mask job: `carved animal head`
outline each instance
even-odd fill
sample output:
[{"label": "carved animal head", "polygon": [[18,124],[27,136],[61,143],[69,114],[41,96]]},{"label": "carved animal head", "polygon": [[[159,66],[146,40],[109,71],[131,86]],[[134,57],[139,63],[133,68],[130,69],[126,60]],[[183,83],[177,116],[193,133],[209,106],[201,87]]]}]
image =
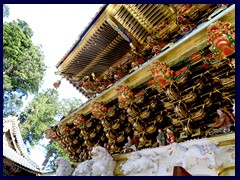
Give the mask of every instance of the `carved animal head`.
[{"label": "carved animal head", "polygon": [[130,156],[127,158],[131,160],[136,160],[141,158],[142,155],[138,152],[132,152]]},{"label": "carved animal head", "polygon": [[58,167],[58,169],[56,171],[56,176],[67,176],[71,175],[71,174],[73,170],[72,166],[71,165],[65,158],[61,157],[60,157],[56,159],[55,163]]},{"label": "carved animal head", "polygon": [[87,160],[81,163],[77,166],[72,174],[72,176],[87,176],[91,175],[92,171],[92,169],[93,161],[89,160]]},{"label": "carved animal head", "polygon": [[69,163],[66,159],[62,157],[58,157],[55,161],[55,165],[60,166],[60,165],[65,163]]},{"label": "carved animal head", "polygon": [[106,153],[107,155],[107,153],[106,149],[100,146],[95,146],[97,147],[93,147],[92,152],[91,150],[92,157],[103,157]]},{"label": "carved animal head", "polygon": [[212,153],[218,149],[217,144],[219,143],[215,142],[211,142],[213,143],[208,143],[204,145],[203,146],[203,151],[204,155],[206,153]]}]

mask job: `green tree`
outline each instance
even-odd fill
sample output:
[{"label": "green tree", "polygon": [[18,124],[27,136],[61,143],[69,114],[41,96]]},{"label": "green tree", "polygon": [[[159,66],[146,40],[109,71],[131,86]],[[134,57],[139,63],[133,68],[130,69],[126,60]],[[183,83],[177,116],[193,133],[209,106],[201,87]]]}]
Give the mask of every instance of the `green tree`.
[{"label": "green tree", "polygon": [[[70,99],[64,99],[61,101],[58,100],[58,94],[57,90],[53,89],[48,89],[43,92],[37,93],[32,100],[20,115],[20,128],[23,139],[26,143],[27,140],[32,146],[37,145],[40,140],[44,138],[44,131],[50,127],[58,122],[63,116],[67,116],[69,114],[69,110],[73,111],[80,107],[83,102],[79,99],[74,98]],[[59,144],[54,141],[50,141],[50,143],[45,147],[47,152],[46,158],[43,164],[44,166],[48,163],[50,168],[54,170],[55,167],[53,163],[57,157],[61,156],[66,158],[69,160],[68,156],[65,152],[60,146]]]},{"label": "green tree", "polygon": [[[11,107],[8,99],[13,100],[17,98],[11,96],[17,96],[18,101],[22,99],[22,97],[26,96],[32,93],[33,94],[37,92],[41,84],[46,68],[44,62],[44,57],[42,52],[41,47],[34,45],[31,39],[33,32],[26,22],[21,20],[9,22],[4,22],[3,27],[3,79],[4,101],[4,110],[9,109],[4,112],[10,112]],[[4,113],[5,116],[10,114]],[[16,104],[21,104],[20,102]]]},{"label": "green tree", "polygon": [[9,11],[9,7],[7,5],[3,4],[3,18],[8,18],[10,13]]},{"label": "green tree", "polygon": [[82,101],[80,99],[74,98],[69,99],[69,98],[67,99],[62,99],[61,101],[61,105],[63,105],[59,108],[61,108],[60,112],[61,110],[61,114],[62,118],[64,116],[66,116],[72,112],[73,112],[79,108],[82,105]]},{"label": "green tree", "polygon": [[55,141],[50,141],[50,143],[46,146],[45,146],[47,153],[45,157],[45,159],[43,163],[42,164],[42,165],[46,171],[48,170],[52,171],[56,171],[55,160],[59,157],[63,157],[67,159],[68,161],[72,163],[69,157],[61,146]]},{"label": "green tree", "polygon": [[[47,153],[44,161],[42,164],[43,167],[45,167],[45,169],[50,169],[53,171],[57,170],[56,169],[56,167],[54,163],[57,158],[58,157],[62,157],[66,158],[70,163],[71,161],[66,153],[62,147],[55,141],[50,141],[50,143],[46,146],[45,146]],[[61,104],[61,106],[59,106],[59,110],[58,114],[59,118],[64,117],[65,117],[71,113],[72,112],[78,109],[82,104],[82,103],[81,99],[73,98],[69,98],[67,99],[62,99]]]},{"label": "green tree", "polygon": [[39,140],[44,138],[44,131],[52,125],[56,123],[60,120],[62,116],[66,116],[69,108],[72,109],[78,108],[82,103],[83,102],[79,99],[74,98],[72,99],[64,99],[61,101],[58,100],[58,94],[57,90],[53,89],[48,89],[43,92],[36,93],[35,97],[32,100],[20,115],[20,127],[22,136],[25,142],[26,141],[30,141],[28,142],[32,145],[36,145],[37,144]]},{"label": "green tree", "polygon": [[44,132],[49,126],[53,124],[57,121],[55,117],[59,115],[59,106],[61,106],[61,104],[58,100],[58,92],[54,89],[48,89],[43,92],[38,93],[37,92],[35,96],[32,100],[20,115],[20,127],[22,136],[24,140],[24,141],[28,141],[32,145],[36,145],[40,139],[44,138]]},{"label": "green tree", "polygon": [[9,115],[15,116],[16,114],[22,106],[23,104],[22,100],[19,94],[16,92],[8,93],[10,92],[4,92],[4,107],[3,116],[5,117]]}]

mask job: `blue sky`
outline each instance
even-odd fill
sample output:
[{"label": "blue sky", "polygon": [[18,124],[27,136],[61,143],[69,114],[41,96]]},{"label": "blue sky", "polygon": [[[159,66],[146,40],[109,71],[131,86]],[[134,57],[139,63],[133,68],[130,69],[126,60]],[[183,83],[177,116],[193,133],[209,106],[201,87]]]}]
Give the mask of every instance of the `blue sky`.
[{"label": "blue sky", "polygon": [[[15,4],[7,4],[10,10],[10,15],[6,21],[10,21],[14,20],[19,19],[26,21],[34,33],[32,39],[35,45],[42,45],[42,50],[44,54],[45,58],[45,63],[48,68],[47,69],[43,84],[41,89],[53,88],[53,83],[61,78],[60,76],[56,76],[54,72],[58,71],[55,66],[67,52],[78,38],[78,37],[98,11],[102,4]],[[69,98],[74,97],[82,99],[84,103],[87,99],[82,96],[68,81],[62,80],[61,86],[58,89],[60,99],[65,98]],[[41,165],[44,160],[44,155],[43,150],[41,146],[37,146],[31,153],[31,157],[37,164]]]}]

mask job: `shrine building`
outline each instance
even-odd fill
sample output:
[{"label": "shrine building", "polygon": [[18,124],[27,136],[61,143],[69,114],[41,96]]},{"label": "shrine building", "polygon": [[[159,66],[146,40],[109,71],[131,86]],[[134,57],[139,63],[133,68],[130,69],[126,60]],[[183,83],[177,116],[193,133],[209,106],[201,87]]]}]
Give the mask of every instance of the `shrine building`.
[{"label": "shrine building", "polygon": [[[47,138],[57,141],[70,157],[73,162],[78,163],[91,159],[91,151],[93,147],[100,146],[105,147],[117,163],[114,172],[114,176],[135,175],[228,175],[235,175],[235,115],[233,109],[235,105],[235,4],[108,4],[103,5],[89,24],[81,33],[76,41],[62,59],[57,63],[58,74],[68,81],[80,92],[88,98],[87,102],[53,126],[45,131]],[[123,164],[129,161],[129,156],[134,152],[138,152],[148,156],[158,152],[163,157],[173,160],[168,151],[172,143],[185,147],[186,152],[193,147],[203,146],[207,143],[216,143],[217,150],[208,150],[215,154],[214,169],[208,166],[209,160],[199,158],[199,161],[192,162],[191,167],[181,169],[184,165],[175,161],[174,168],[169,169],[159,162],[158,171],[149,174],[148,169],[144,169],[140,172],[134,171],[127,173],[128,166],[123,171]],[[157,138],[160,132],[164,132],[162,141]],[[125,147],[129,140],[135,148]]]},{"label": "shrine building", "polygon": [[5,118],[3,118],[3,176],[37,176],[42,174],[41,168],[30,158],[23,141],[18,124],[19,122],[18,118],[13,116],[9,116]]}]

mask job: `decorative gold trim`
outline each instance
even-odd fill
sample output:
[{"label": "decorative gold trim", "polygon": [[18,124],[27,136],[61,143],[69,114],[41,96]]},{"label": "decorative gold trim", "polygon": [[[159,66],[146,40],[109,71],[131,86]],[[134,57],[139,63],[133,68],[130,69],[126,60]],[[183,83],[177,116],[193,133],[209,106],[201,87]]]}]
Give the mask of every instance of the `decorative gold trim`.
[{"label": "decorative gold trim", "polygon": [[114,160],[115,162],[116,160],[116,165],[114,171],[114,176],[125,176],[123,172],[121,170],[121,164],[126,162],[126,161],[128,158],[130,154],[131,153],[127,153],[123,154],[114,154],[112,155]]},{"label": "decorative gold trim", "polygon": [[[70,65],[74,58],[85,45],[86,44],[88,39],[90,39],[90,37],[94,35],[97,30],[109,16],[115,14],[116,12],[122,5],[110,4],[106,9],[100,16],[95,23],[94,26],[91,26],[87,33],[84,36],[81,41],[78,45],[69,56],[67,56],[62,64],[58,66],[59,71],[64,71]],[[84,30],[81,32],[84,32],[85,28]],[[73,47],[75,45],[74,43]]]},{"label": "decorative gold trim", "polygon": [[[185,58],[189,56],[195,52],[207,46],[208,38],[207,40],[206,34],[208,25],[217,20],[219,20],[231,23],[233,25],[235,25],[235,6],[233,5],[227,9],[225,13],[218,15],[197,29],[188,36],[175,44],[170,48],[162,53],[161,53],[152,59],[151,62],[141,66],[142,67],[135,71],[130,75],[126,76],[116,84],[121,84],[129,87],[130,88],[135,88],[136,84],[140,84],[151,78],[151,64],[155,61],[166,62],[167,66],[171,67]],[[114,85],[102,93],[93,100],[89,102],[79,109],[71,114],[59,123],[64,124],[72,120],[71,116],[75,113],[86,115],[91,112],[91,103],[95,102],[109,102],[117,98],[117,93]]]},{"label": "decorative gold trim", "polygon": [[231,145],[235,144],[235,133],[229,133],[231,134],[222,135],[211,137],[210,136],[207,140],[210,142],[218,142],[218,146],[224,146]]},{"label": "decorative gold trim", "polygon": [[126,9],[133,17],[137,19],[140,24],[149,32],[147,33],[151,33],[151,30],[148,28],[150,28],[147,23],[146,20],[142,15],[143,14],[139,15],[138,12],[139,14],[137,7],[136,9],[133,5],[125,4],[123,5]]},{"label": "decorative gold trim", "polygon": [[128,156],[129,158],[130,153],[126,153],[122,154],[114,154],[112,155],[114,160],[116,161],[123,160],[127,160]]},{"label": "decorative gold trim", "polygon": [[221,174],[227,171],[231,170],[235,170],[235,166],[233,165],[231,166],[229,166],[221,168],[218,170],[217,169],[217,173],[220,177],[221,175]]}]

